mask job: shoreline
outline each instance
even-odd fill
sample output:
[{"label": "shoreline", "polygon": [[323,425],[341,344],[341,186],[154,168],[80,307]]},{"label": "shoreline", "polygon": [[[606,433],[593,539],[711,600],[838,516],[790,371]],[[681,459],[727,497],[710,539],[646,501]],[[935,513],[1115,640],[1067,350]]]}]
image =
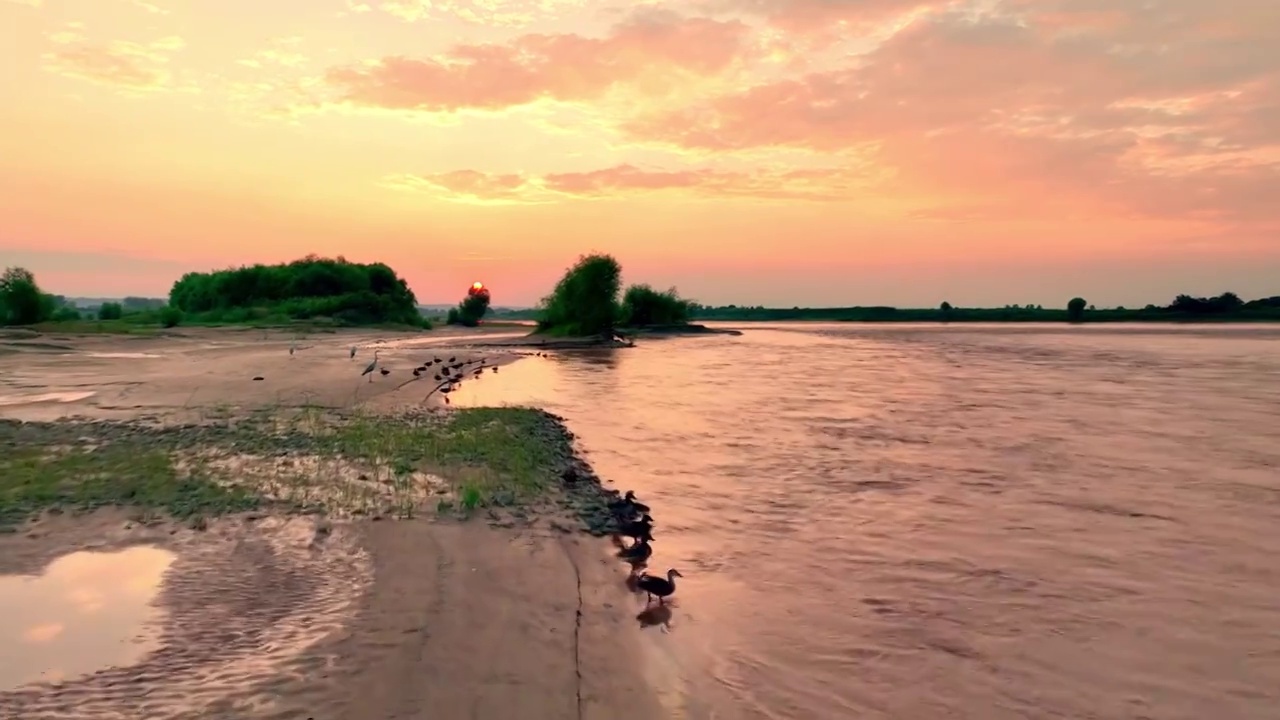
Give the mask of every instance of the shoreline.
[{"label": "shoreline", "polygon": [[[51,684],[0,687],[0,715],[77,719],[123,712],[158,717],[266,717],[292,713],[359,720],[451,716],[509,717],[512,704],[535,717],[646,718],[656,716],[655,695],[628,668],[636,625],[624,585],[625,569],[600,538],[613,529],[605,501],[614,496],[581,456],[563,420],[543,410],[411,408],[392,402],[391,379],[355,402],[335,390],[303,404],[252,397],[253,383],[241,390],[241,375],[287,373],[296,385],[347,376],[354,368],[342,352],[350,338],[340,334],[329,342],[332,357],[305,364],[279,351],[288,340],[237,348],[189,348],[179,354],[196,367],[167,380],[158,370],[130,382],[123,397],[106,392],[132,359],[89,352],[25,348],[0,356],[8,402],[0,402],[0,447],[49,473],[75,471],[111,476],[142,465],[186,488],[182,493],[133,494],[122,507],[113,496],[65,489],[64,511],[32,505],[21,510],[34,516],[0,534],[0,573],[37,576],[50,560],[80,549],[108,553],[130,547],[153,546],[176,554],[152,604],[162,609],[155,651],[138,662]],[[97,373],[100,395],[62,402],[11,403],[14,384],[55,394],[93,374],[84,365],[118,365],[116,372]],[[224,405],[186,401],[168,385],[223,374],[209,396]],[[182,339],[116,337],[116,355],[155,354]],[[398,356],[424,353],[411,349],[390,352],[398,378],[407,368]],[[19,361],[31,352],[43,356],[38,369]],[[110,339],[76,344],[102,352]],[[225,609],[200,616],[202,606]]]}]

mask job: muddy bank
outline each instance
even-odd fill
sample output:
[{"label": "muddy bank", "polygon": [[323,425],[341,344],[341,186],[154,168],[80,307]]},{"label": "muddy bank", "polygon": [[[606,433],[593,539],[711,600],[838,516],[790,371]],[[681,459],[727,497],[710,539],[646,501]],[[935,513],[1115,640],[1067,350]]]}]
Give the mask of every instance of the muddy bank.
[{"label": "muddy bank", "polygon": [[[204,333],[194,338],[58,338],[67,349],[19,351],[0,358],[0,418],[0,526],[0,573],[36,580],[50,561],[74,550],[108,552],[130,547],[153,547],[176,555],[155,591],[156,617],[136,633],[158,647],[138,660],[62,678],[57,667],[32,668],[36,681],[0,689],[0,716],[29,719],[236,718],[568,717],[656,718],[646,685],[633,676],[635,613],[620,564],[596,537],[611,530],[607,490],[573,448],[573,436],[555,416],[526,408],[484,408],[450,411],[394,390],[427,355],[453,350],[387,347],[379,356],[391,369],[371,382],[355,373],[383,337],[365,336],[350,360],[351,337],[303,338]],[[1,626],[0,654],[22,658],[28,643],[68,641],[77,624],[26,608],[38,628]],[[83,576],[71,592],[82,598],[93,591]],[[13,362],[37,351],[41,362]],[[359,382],[359,399],[342,397]]]}]

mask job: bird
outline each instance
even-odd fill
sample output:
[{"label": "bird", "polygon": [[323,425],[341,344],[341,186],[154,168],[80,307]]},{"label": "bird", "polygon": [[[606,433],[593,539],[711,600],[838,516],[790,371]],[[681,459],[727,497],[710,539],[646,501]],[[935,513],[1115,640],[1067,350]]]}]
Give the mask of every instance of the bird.
[{"label": "bird", "polygon": [[449,360],[450,363],[454,363],[456,360],[456,356],[454,357],[450,357]]},{"label": "bird", "polygon": [[668,570],[666,579],[642,573],[637,583],[638,588],[645,591],[650,602],[654,596],[658,597],[659,604],[663,604],[665,598],[673,594],[676,590],[675,577],[684,577],[677,569],[672,568]]},{"label": "bird", "polygon": [[651,533],[652,527],[652,518],[646,514],[638,521],[633,521],[621,523],[619,529],[619,535],[633,538],[638,541],[648,538],[652,539]]},{"label": "bird", "polygon": [[291,343],[289,350],[289,353],[291,357],[295,354],[297,348],[296,341]]},{"label": "bird", "polygon": [[625,522],[632,521],[636,515],[646,515],[650,510],[649,506],[635,500],[635,495],[634,491],[628,490],[622,499],[611,501],[608,505],[609,509],[620,522]]},{"label": "bird", "polygon": [[387,376],[390,372],[390,370],[383,367],[384,368],[379,368],[379,371],[383,377]]},{"label": "bird", "polygon": [[421,368],[414,368],[412,372],[415,377],[420,377],[422,372]]},{"label": "bird", "polygon": [[650,536],[638,541],[629,547],[623,548],[618,552],[618,556],[637,566],[645,563],[652,556],[652,548],[650,544],[653,540]]},{"label": "bird", "polygon": [[352,359],[353,360],[357,353],[357,346],[353,345],[350,348],[350,359]]},{"label": "bird", "polygon": [[371,373],[377,368],[378,358],[378,350],[375,350],[373,360],[366,366],[361,375],[369,375],[369,383],[373,380]]}]

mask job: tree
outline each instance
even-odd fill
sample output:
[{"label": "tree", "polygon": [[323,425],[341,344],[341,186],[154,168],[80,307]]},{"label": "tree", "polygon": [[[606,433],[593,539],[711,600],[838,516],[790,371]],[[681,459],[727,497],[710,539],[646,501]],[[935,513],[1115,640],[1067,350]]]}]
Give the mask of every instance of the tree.
[{"label": "tree", "polygon": [[97,315],[99,320],[119,320],[123,315],[123,307],[121,303],[113,302],[105,302],[100,305]]},{"label": "tree", "polygon": [[1082,321],[1085,310],[1087,306],[1087,301],[1079,297],[1075,297],[1069,301],[1067,306],[1068,318],[1070,322],[1078,322]]},{"label": "tree", "polygon": [[940,306],[940,310],[945,313],[949,313],[954,307],[947,301],[943,301]]},{"label": "tree", "polygon": [[476,327],[487,312],[491,301],[490,291],[479,282],[468,289],[467,295],[456,309],[451,309],[448,315],[448,324],[459,324],[469,327]]},{"label": "tree", "polygon": [[175,283],[169,294],[169,304],[186,314],[199,313],[209,319],[237,321],[274,315],[300,319],[328,317],[355,324],[387,322],[421,325],[423,320],[417,309],[415,297],[405,281],[384,263],[362,264],[312,255],[287,264],[246,266],[204,273],[188,273]]},{"label": "tree", "polygon": [[42,293],[33,275],[29,270],[19,267],[8,267],[0,277],[0,323],[7,325],[23,325],[34,324],[48,319],[54,311],[53,297]]},{"label": "tree", "polygon": [[692,314],[692,303],[680,297],[676,288],[672,287],[666,292],[657,291],[647,284],[637,284],[629,287],[624,294],[621,306],[621,325],[628,327],[633,327],[686,324]]},{"label": "tree", "polygon": [[597,253],[583,256],[567,271],[552,292],[541,301],[539,327],[541,331],[570,336],[586,336],[612,332],[619,315],[618,297],[621,290],[621,269],[617,261],[609,255]]}]

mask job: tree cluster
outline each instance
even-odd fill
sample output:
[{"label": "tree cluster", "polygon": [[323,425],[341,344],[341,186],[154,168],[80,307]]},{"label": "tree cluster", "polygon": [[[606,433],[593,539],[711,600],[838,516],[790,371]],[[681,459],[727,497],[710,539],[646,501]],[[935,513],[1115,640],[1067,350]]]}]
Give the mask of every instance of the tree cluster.
[{"label": "tree cluster", "polygon": [[477,327],[481,320],[489,310],[491,298],[490,292],[487,288],[472,286],[468,291],[467,296],[461,301],[457,307],[450,308],[446,317],[446,323],[452,325],[461,325],[467,327]]},{"label": "tree cluster", "polygon": [[540,331],[570,336],[586,336],[612,333],[615,328],[683,324],[689,321],[694,303],[681,298],[675,288],[662,293],[645,284],[632,285],[622,292],[621,267],[612,256],[598,253],[583,256],[569,268],[550,294],[543,299],[537,312]]},{"label": "tree cluster", "polygon": [[294,319],[328,317],[354,324],[389,322],[417,325],[422,323],[414,295],[404,280],[383,263],[365,264],[349,262],[342,258],[328,259],[312,255],[287,264],[247,266],[204,273],[188,273],[175,283],[169,294],[169,305],[185,313],[203,314],[210,319],[235,321],[241,315],[257,310],[269,315],[284,315]]}]

